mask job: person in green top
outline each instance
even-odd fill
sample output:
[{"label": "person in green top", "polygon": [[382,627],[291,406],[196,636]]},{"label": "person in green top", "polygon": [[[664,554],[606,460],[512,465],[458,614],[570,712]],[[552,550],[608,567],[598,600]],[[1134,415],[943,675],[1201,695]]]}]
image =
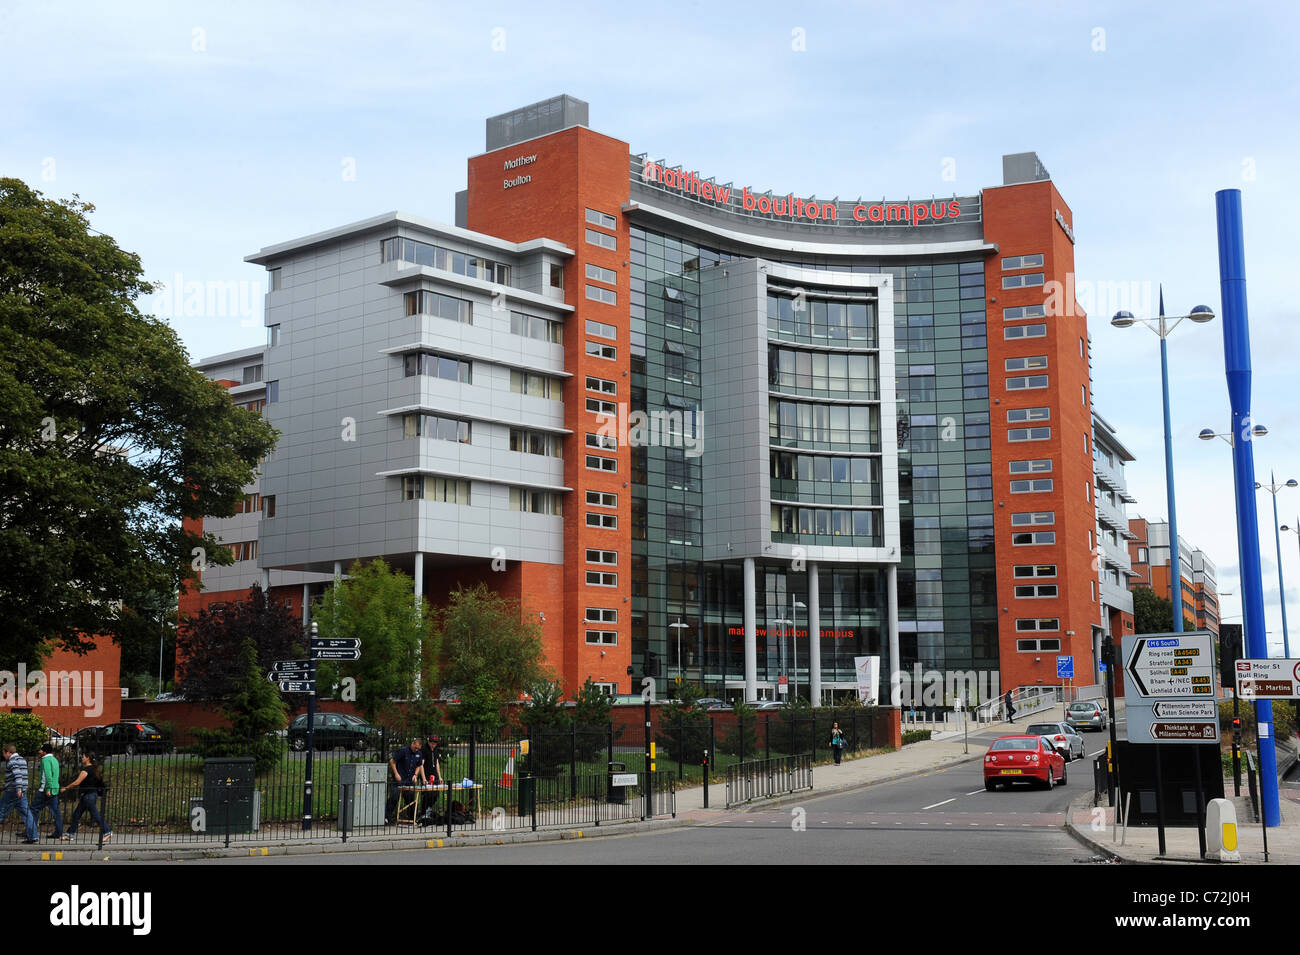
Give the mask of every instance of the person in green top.
[{"label": "person in green top", "polygon": [[48,742],[41,746],[41,779],[38,793],[32,804],[33,819],[38,823],[43,809],[49,805],[55,826],[53,833],[48,838],[58,840],[63,837],[63,823],[58,795],[59,794],[60,768],[58,759],[54,754],[54,747]]}]

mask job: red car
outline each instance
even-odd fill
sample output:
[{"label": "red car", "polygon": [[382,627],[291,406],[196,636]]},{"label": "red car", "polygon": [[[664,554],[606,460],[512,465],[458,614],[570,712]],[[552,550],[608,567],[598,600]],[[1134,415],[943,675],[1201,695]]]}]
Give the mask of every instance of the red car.
[{"label": "red car", "polygon": [[1066,783],[1066,761],[1047,738],[1039,736],[1020,735],[1000,737],[993,742],[984,758],[984,778],[986,791],[993,791],[998,784],[1026,780],[1037,782],[1050,789],[1058,778],[1061,785]]}]

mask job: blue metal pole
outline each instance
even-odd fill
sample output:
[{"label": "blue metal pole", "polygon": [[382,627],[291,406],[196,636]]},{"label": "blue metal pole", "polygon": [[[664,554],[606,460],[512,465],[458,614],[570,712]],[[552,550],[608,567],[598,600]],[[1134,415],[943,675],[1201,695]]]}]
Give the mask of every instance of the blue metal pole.
[{"label": "blue metal pole", "polygon": [[1270,471],[1270,483],[1273,500],[1273,507],[1276,551],[1278,567],[1279,589],[1284,640],[1284,657],[1290,658],[1286,611],[1285,606],[1285,591],[1283,581],[1282,557],[1280,547],[1280,532],[1278,526],[1278,518],[1276,494],[1278,489],[1274,473]]},{"label": "blue metal pole", "polygon": [[1167,346],[1164,324],[1163,298],[1161,293],[1160,314],[1161,333],[1160,344],[1163,398],[1164,434],[1167,506],[1169,521],[1170,549],[1170,589],[1173,614],[1173,633],[1183,633],[1181,557],[1177,527],[1172,447]]},{"label": "blue metal pole", "polygon": [[[1225,369],[1232,411],[1233,451],[1235,468],[1237,520],[1240,545],[1243,620],[1250,658],[1268,658],[1263,598],[1250,410],[1252,374],[1244,261],[1244,245],[1240,189],[1227,189],[1216,192],[1216,212],[1224,338]],[[1261,763],[1261,800],[1265,827],[1278,827],[1281,821],[1276,769],[1276,753],[1271,700],[1255,701]]]}]

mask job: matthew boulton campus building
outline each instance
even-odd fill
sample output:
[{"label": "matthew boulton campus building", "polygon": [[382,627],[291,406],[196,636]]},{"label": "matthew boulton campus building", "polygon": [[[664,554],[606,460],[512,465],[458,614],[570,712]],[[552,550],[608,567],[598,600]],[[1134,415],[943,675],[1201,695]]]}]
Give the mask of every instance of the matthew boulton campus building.
[{"label": "matthew boulton campus building", "polygon": [[[228,384],[234,401],[261,410],[284,435],[237,517],[208,523],[240,558],[232,567],[209,569],[181,609],[237,598],[258,579],[298,611],[352,561],[380,557],[414,577],[417,590],[436,604],[459,583],[485,582],[540,616],[548,659],[570,690],[589,676],[617,694],[639,691],[642,676],[697,681],[715,695],[777,698],[784,688],[822,699],[855,688],[854,657],[879,656],[883,675],[898,668],[999,671],[1003,687],[1056,683],[1056,655],[1074,656],[1077,684],[1094,683],[1102,630],[1087,320],[1073,304],[1073,215],[1034,153],[1003,157],[1003,183],[969,195],[906,199],[818,199],[806,183],[774,193],[729,180],[725,170],[696,170],[688,157],[660,158],[588,127],[588,104],[563,96],[488,119],[485,150],[467,160],[467,189],[455,197],[455,226],[396,211],[265,247],[246,259],[268,270],[267,346],[212,357],[198,367]],[[865,171],[857,192],[888,191]]]}]

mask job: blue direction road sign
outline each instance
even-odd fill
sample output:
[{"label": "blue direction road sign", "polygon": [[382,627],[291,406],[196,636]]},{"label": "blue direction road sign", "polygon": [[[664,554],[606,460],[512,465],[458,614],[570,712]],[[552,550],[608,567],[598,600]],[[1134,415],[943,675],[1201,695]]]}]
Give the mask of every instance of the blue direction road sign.
[{"label": "blue direction road sign", "polygon": [[1072,679],[1074,676],[1074,663],[1072,655],[1060,655],[1056,657],[1056,676],[1060,679]]},{"label": "blue direction road sign", "polygon": [[357,649],[312,649],[312,658],[315,660],[326,660],[355,661],[360,659],[361,650]]},{"label": "blue direction road sign", "polygon": [[337,639],[313,638],[311,641],[311,648],[313,651],[327,649],[360,649],[362,641],[358,638],[343,638]]},{"label": "blue direction road sign", "polygon": [[310,665],[310,661],[305,658],[300,660],[288,660],[276,661],[273,665],[273,672],[305,670],[309,669]]}]

